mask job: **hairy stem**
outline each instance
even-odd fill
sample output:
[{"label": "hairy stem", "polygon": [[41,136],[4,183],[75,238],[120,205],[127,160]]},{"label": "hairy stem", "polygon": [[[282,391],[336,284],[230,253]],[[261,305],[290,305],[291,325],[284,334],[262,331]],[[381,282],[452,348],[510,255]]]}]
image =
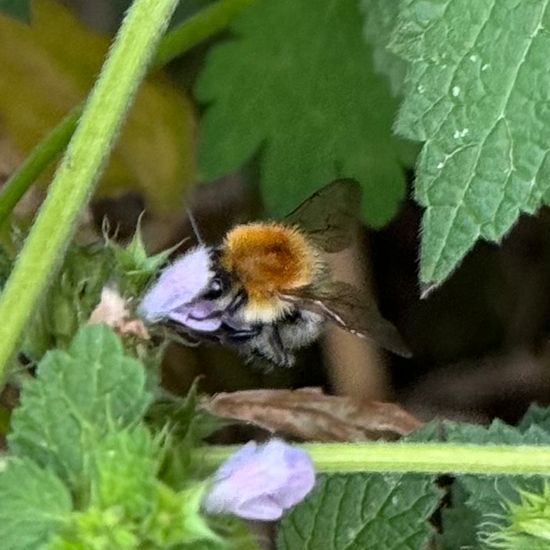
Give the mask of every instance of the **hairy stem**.
[{"label": "hairy stem", "polygon": [[[469,445],[461,445],[449,443],[375,443],[323,444],[305,444],[299,446],[308,451],[319,472],[377,472],[451,474],[524,475],[550,475],[550,446]],[[198,451],[200,458],[207,467],[214,469],[239,448],[234,446],[212,446],[203,448]]]},{"label": "hairy stem", "polygon": [[[47,134],[43,140],[31,151],[29,155],[13,175],[8,179],[0,192],[0,225],[4,223],[17,203],[37,178],[58,156],[65,149],[75,129],[83,108],[83,103],[72,109],[61,122]],[[160,41],[157,52],[152,64],[154,68],[161,67],[176,57],[186,52],[223,29],[243,10],[256,0],[220,0],[219,2],[206,8],[176,27],[165,35]]]},{"label": "hairy stem", "polygon": [[8,363],[15,350],[26,322],[37,306],[39,299],[59,264],[73,234],[77,219],[92,193],[106,159],[114,143],[123,120],[159,41],[179,0],[135,0],[123,22],[98,79],[86,103],[80,121],[62,161],[56,173],[45,200],[0,298],[0,382],[4,379]]}]

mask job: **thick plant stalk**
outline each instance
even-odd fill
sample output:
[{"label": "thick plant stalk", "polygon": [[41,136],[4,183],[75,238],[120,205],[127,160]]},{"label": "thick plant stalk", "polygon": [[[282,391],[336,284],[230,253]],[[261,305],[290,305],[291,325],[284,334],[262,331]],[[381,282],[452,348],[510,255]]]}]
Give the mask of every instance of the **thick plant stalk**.
[{"label": "thick plant stalk", "polygon": [[51,185],[46,199],[42,206],[0,299],[0,383],[4,379],[9,361],[15,351],[25,325],[38,304],[39,299],[59,265],[74,232],[76,221],[91,195],[129,107],[162,35],[179,0],[135,0],[124,20],[97,81],[87,101],[80,121]]},{"label": "thick plant stalk", "polygon": [[[406,473],[447,474],[520,475],[550,475],[550,446],[475,445],[461,445],[450,443],[376,443],[322,444],[306,444],[299,446],[308,451],[319,472],[383,472]],[[235,452],[238,447],[224,446],[200,448],[196,456],[209,468],[214,469]]]}]

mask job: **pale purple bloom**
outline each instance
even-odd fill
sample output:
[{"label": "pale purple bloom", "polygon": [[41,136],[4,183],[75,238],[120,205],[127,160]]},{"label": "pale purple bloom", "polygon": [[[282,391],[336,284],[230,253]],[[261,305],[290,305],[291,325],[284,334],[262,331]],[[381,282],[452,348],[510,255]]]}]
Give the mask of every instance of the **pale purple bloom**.
[{"label": "pale purple bloom", "polygon": [[215,302],[199,299],[200,295],[206,290],[213,276],[211,268],[211,259],[207,247],[201,245],[188,252],[165,269],[157,280],[145,294],[138,308],[139,315],[149,322],[155,322],[165,319],[171,319],[191,329],[210,332],[220,328],[222,311],[216,310]]},{"label": "pale purple bloom", "polygon": [[285,510],[299,503],[313,488],[315,481],[314,465],[306,451],[292,446],[280,440],[274,439],[267,443],[259,445],[251,440],[225,462],[215,473],[212,484],[203,501],[203,507],[208,513],[215,514],[225,513],[252,520],[271,521],[279,519]]}]

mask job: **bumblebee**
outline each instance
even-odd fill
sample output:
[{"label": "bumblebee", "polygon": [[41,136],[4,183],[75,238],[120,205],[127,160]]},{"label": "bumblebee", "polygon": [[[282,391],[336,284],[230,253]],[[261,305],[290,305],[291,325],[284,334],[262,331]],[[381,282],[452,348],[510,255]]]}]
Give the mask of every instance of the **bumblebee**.
[{"label": "bumblebee", "polygon": [[277,366],[288,367],[294,364],[296,351],[312,343],[320,336],[327,320],[360,337],[372,337],[383,347],[400,355],[411,355],[394,326],[380,315],[375,305],[366,301],[359,290],[343,282],[332,280],[326,261],[326,254],[340,251],[349,246],[357,223],[361,199],[360,186],[355,180],[341,179],[329,184],[310,197],[281,222],[255,222],[236,226],[228,232],[220,246],[212,248],[202,244],[185,254],[164,270],[142,299],[138,311],[147,322],[169,324],[193,343],[212,341],[235,347],[248,359],[261,358]]}]

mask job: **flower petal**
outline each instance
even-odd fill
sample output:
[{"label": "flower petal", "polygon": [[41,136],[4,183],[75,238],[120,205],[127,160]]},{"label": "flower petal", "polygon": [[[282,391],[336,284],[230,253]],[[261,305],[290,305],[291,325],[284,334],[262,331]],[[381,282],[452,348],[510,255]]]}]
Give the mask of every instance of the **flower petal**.
[{"label": "flower petal", "polygon": [[225,513],[248,519],[271,521],[279,519],[285,510],[301,501],[313,488],[315,481],[315,474],[313,464],[308,454],[302,449],[294,448],[280,440],[274,439],[262,446],[250,441],[223,464],[214,475],[212,485],[203,501],[203,508],[210,513]]},{"label": "flower petal", "polygon": [[152,322],[169,317],[170,313],[188,304],[194,299],[198,297],[207,286],[212,277],[210,252],[207,247],[200,245],[185,254],[179,259],[164,269],[157,281],[151,286],[144,296],[138,308],[138,313],[146,320]]},{"label": "flower petal", "polygon": [[262,497],[248,501],[242,506],[238,507],[236,515],[241,518],[245,519],[261,521],[275,521],[281,518],[284,510],[278,502],[268,497]]}]

